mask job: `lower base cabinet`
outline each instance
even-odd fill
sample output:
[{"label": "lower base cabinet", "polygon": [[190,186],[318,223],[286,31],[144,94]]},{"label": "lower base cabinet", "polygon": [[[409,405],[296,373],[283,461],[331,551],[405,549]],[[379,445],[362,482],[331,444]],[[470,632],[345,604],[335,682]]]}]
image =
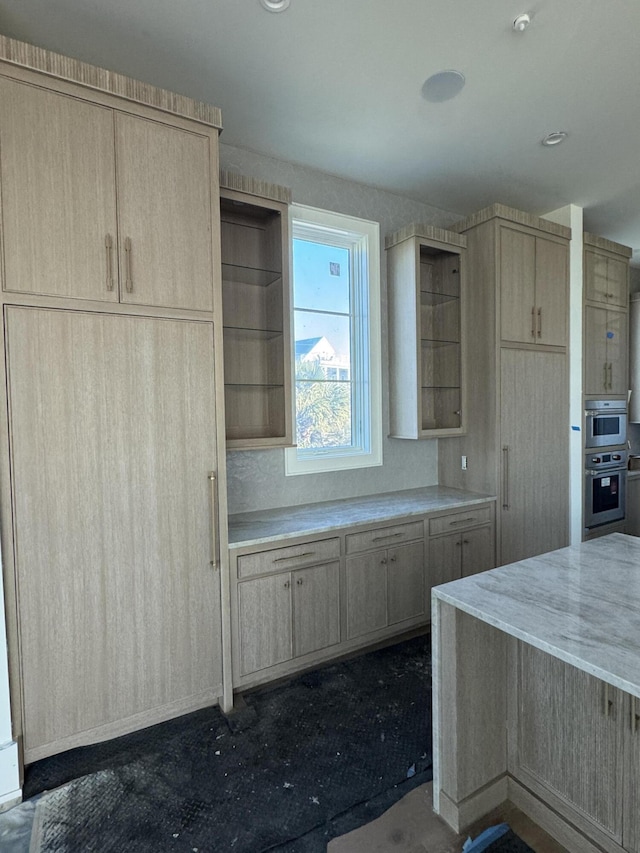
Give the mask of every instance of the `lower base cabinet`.
[{"label": "lower base cabinet", "polygon": [[380,526],[356,525],[332,531],[328,538],[284,538],[266,545],[246,545],[230,549],[230,565],[236,581],[232,584],[233,678],[235,689],[242,689],[278,678],[425,625],[430,621],[430,591],[434,585],[495,566],[495,534],[493,502],[472,505],[468,510],[406,518]]},{"label": "lower base cabinet", "polygon": [[486,506],[463,513],[453,513],[429,519],[429,562],[431,587],[484,571],[495,567],[495,530],[492,507]]},{"label": "lower base cabinet", "polygon": [[607,851],[640,851],[640,814],[637,806],[640,789],[640,701],[584,672],[525,644],[517,643],[517,705],[511,725],[510,773],[561,815]]}]

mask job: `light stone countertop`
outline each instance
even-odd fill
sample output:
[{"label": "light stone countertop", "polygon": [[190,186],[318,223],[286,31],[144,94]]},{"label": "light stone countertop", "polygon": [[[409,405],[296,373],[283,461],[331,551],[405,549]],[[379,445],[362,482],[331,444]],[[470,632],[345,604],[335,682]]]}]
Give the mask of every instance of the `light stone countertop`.
[{"label": "light stone countertop", "polygon": [[432,595],[517,638],[635,696],[640,697],[640,538],[616,533],[511,564],[434,588]]},{"label": "light stone countertop", "polygon": [[432,486],[421,488],[298,506],[229,515],[229,548],[235,549],[245,546],[270,543],[287,538],[335,531],[339,529],[360,524],[389,521],[402,517],[419,516],[442,510],[454,510],[494,500],[495,496],[469,492],[440,486]]}]

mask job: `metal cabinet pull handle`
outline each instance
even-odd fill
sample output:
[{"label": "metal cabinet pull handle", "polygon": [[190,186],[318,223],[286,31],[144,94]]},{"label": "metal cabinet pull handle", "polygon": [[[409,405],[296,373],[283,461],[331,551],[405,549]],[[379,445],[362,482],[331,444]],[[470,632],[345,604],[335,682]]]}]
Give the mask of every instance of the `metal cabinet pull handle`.
[{"label": "metal cabinet pull handle", "polygon": [[217,524],[217,477],[216,473],[212,471],[208,476],[210,484],[211,508],[212,530],[212,537],[213,557],[210,561],[210,565],[214,570],[218,570],[218,547]]},{"label": "metal cabinet pull handle", "polygon": [[634,735],[637,732],[640,716],[637,712],[636,705],[636,697],[632,696],[630,698],[630,716],[631,730]]},{"label": "metal cabinet pull handle", "polygon": [[110,291],[114,290],[114,285],[112,265],[112,257],[111,252],[113,244],[112,238],[110,234],[107,234],[105,238],[106,258],[106,289]]},{"label": "metal cabinet pull handle", "polygon": [[605,682],[603,685],[603,714],[606,716],[610,716],[613,702],[610,698],[609,693],[609,684]]},{"label": "metal cabinet pull handle", "polygon": [[[449,524],[451,526],[462,524],[471,523],[475,521],[475,517],[467,517],[463,519],[450,521]],[[503,450],[504,452],[504,447]]]},{"label": "metal cabinet pull handle", "polygon": [[380,562],[382,566],[387,564],[387,560],[386,558],[382,558]]},{"label": "metal cabinet pull handle", "polygon": [[534,305],[531,310],[531,333],[533,339],[536,335],[536,328],[535,330],[536,322],[536,310]]},{"label": "metal cabinet pull handle", "polygon": [[612,390],[612,363],[609,363],[608,369],[609,371],[609,382],[608,386],[609,390]]},{"label": "metal cabinet pull handle", "polygon": [[126,237],[124,241],[125,261],[125,283],[127,292],[133,292],[132,269],[131,255],[132,253],[132,245],[130,237]]},{"label": "metal cabinet pull handle", "polygon": [[373,537],[372,542],[393,538],[399,537],[405,535],[404,532],[396,532],[398,533],[394,533],[381,536]]},{"label": "metal cabinet pull handle", "polygon": [[304,553],[288,556],[277,558],[272,561],[274,564],[279,562],[291,560],[300,559],[312,556],[316,553],[314,552],[304,552]]},{"label": "metal cabinet pull handle", "polygon": [[608,386],[607,375],[608,365],[606,361],[604,364],[604,389],[606,390]]},{"label": "metal cabinet pull handle", "polygon": [[509,447],[505,445],[502,449],[503,457],[503,500],[502,509],[509,510],[509,496],[508,492],[509,482]]},{"label": "metal cabinet pull handle", "polygon": [[537,335],[539,339],[541,338],[542,334],[542,309],[538,307],[537,317],[538,315],[538,330]]},{"label": "metal cabinet pull handle", "polygon": [[284,584],[284,588],[287,589],[290,587],[290,581],[285,581]]},{"label": "metal cabinet pull handle", "polygon": [[303,579],[300,578],[296,580],[297,585],[302,585],[303,583]]}]

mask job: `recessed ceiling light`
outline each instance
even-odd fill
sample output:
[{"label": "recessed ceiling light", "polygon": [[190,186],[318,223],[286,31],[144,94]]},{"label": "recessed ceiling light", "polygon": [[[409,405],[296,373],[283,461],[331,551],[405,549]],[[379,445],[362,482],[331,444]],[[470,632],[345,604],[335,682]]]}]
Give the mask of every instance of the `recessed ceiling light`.
[{"label": "recessed ceiling light", "polygon": [[271,12],[281,12],[287,9],[290,4],[290,0],[260,0],[260,4],[267,10]]},{"label": "recessed ceiling light", "polygon": [[550,147],[558,145],[564,141],[568,136],[567,132],[561,131],[557,131],[548,134],[542,139],[541,144],[545,146]]},{"label": "recessed ceiling light", "polygon": [[450,99],[454,97],[461,91],[465,84],[465,77],[461,72],[454,70],[446,70],[432,75],[424,83],[422,89],[422,94],[425,99],[432,102],[442,102]]}]

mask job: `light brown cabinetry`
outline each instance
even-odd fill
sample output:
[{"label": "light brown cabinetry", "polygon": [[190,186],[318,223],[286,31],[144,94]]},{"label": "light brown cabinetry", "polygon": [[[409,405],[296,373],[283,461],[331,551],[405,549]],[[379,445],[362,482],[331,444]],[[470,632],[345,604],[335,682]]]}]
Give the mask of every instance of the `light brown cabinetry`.
[{"label": "light brown cabinetry", "polygon": [[219,701],[225,691],[222,597],[226,586],[226,504],[220,436],[222,336],[214,333],[214,308],[220,308],[217,136],[220,111],[185,98],[3,38],[0,45],[0,171],[2,220],[3,402],[6,417],[0,428],[0,490],[5,593],[11,609],[8,630],[14,732],[22,738],[27,763],[66,749],[125,733]]},{"label": "light brown cabinetry", "polygon": [[24,748],[26,761],[155,722],[216,701],[221,691],[220,579],[210,562],[218,557],[207,473],[216,468],[213,324],[209,323],[10,306],[5,309],[10,441],[24,720]]},{"label": "light brown cabinetry", "polygon": [[492,506],[485,506],[458,513],[453,513],[429,519],[429,570],[428,575],[431,587],[490,569],[495,567],[495,529]]},{"label": "light brown cabinetry", "polygon": [[585,305],[584,313],[584,394],[605,396],[612,395],[626,397],[628,390],[628,315],[627,311],[610,310],[592,305]]},{"label": "light brown cabinetry", "polygon": [[594,397],[627,397],[628,389],[629,354],[628,349],[628,326],[629,260],[632,249],[586,232],[583,236],[584,242],[583,270],[584,278],[584,318],[583,343],[584,395]]},{"label": "light brown cabinetry", "polygon": [[639,732],[635,731],[632,714],[632,698],[588,674],[532,647],[518,644],[517,687],[517,704],[510,772],[559,813],[601,844],[606,850],[638,850],[636,798],[631,798],[630,780],[637,779],[639,766],[637,762]]},{"label": "light brown cabinetry", "polygon": [[500,230],[500,273],[502,286],[500,291],[501,335],[502,340],[516,343],[566,346],[568,334],[568,304],[566,287],[558,287],[558,282],[566,282],[568,273],[568,248],[565,243],[552,240],[547,236],[505,225]]},{"label": "light brown cabinetry", "polygon": [[4,291],[183,309],[213,311],[211,188],[212,139],[206,129],[177,127],[158,119],[153,120],[3,77],[0,81],[0,157],[5,274]]},{"label": "light brown cabinetry", "polygon": [[464,340],[463,336],[465,237],[426,225],[413,225],[386,238],[388,264],[390,341],[389,363],[390,378],[391,437],[414,439],[459,434],[464,430]]},{"label": "light brown cabinetry", "polygon": [[[222,186],[220,199],[222,260],[226,420],[227,447],[237,449],[292,445],[291,365],[288,202]],[[271,191],[273,195],[285,200],[290,195],[288,190],[223,173],[221,183]]]},{"label": "light brown cabinetry", "polygon": [[408,620],[423,617],[426,611],[425,596],[424,528],[422,521],[385,528],[374,529],[358,534],[349,534],[346,538],[346,554],[347,633],[349,640]]},{"label": "light brown cabinetry", "polygon": [[[568,474],[569,431],[567,331],[568,301],[568,241],[571,233],[567,228],[500,205],[494,205],[454,227],[467,236],[467,324],[463,334],[467,342],[467,368],[470,417],[466,436],[455,437],[439,446],[439,481],[449,486],[498,495],[496,551],[499,566],[568,544],[569,479]],[[466,469],[460,464],[466,456]]]},{"label": "light brown cabinetry", "polygon": [[335,645],[340,641],[340,581],[339,564],[340,546],[337,538],[254,553],[239,557],[237,562],[238,574],[242,579],[237,586],[237,629],[238,647],[236,651],[238,676],[241,677]]}]

